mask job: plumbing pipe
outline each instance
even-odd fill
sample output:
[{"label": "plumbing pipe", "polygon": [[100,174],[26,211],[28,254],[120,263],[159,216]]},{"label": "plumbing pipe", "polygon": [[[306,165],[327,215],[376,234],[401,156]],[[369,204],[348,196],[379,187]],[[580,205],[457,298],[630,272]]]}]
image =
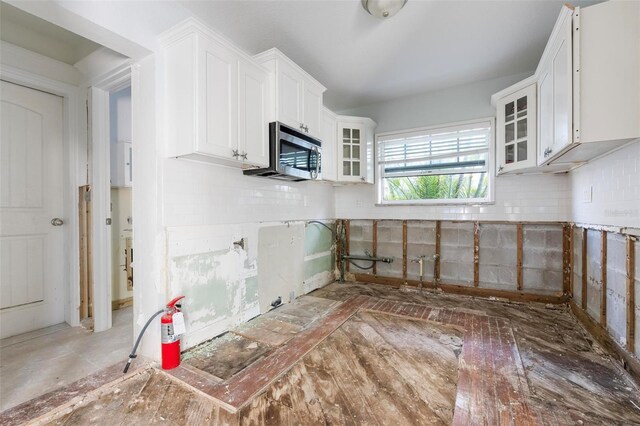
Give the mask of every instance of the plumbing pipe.
[{"label": "plumbing pipe", "polygon": [[345,260],[362,260],[376,262],[392,263],[393,262],[393,258],[383,257],[375,257],[363,255],[342,255],[341,258]]}]

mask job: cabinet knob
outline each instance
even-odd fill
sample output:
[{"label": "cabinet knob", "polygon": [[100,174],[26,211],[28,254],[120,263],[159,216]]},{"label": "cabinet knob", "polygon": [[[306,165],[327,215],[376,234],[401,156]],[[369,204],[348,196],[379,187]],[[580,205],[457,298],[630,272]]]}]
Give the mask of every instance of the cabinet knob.
[{"label": "cabinet knob", "polygon": [[240,155],[243,159],[243,160],[247,160],[248,154],[249,153],[245,152],[244,153]]},{"label": "cabinet knob", "polygon": [[361,181],[365,181],[366,180],[364,176],[362,176],[360,177]]},{"label": "cabinet knob", "polygon": [[504,168],[501,164],[498,169],[498,172],[501,172]]},{"label": "cabinet knob", "polygon": [[237,159],[240,156],[239,151],[234,149],[233,151],[232,149],[232,156]]}]

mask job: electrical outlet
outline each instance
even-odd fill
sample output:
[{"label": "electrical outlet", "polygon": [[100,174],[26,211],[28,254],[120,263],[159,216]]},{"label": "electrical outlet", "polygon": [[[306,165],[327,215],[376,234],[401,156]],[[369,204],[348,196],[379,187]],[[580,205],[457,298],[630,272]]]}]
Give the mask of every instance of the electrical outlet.
[{"label": "electrical outlet", "polygon": [[592,201],[592,186],[588,186],[588,187],[583,189],[582,199],[583,203],[591,203]]}]

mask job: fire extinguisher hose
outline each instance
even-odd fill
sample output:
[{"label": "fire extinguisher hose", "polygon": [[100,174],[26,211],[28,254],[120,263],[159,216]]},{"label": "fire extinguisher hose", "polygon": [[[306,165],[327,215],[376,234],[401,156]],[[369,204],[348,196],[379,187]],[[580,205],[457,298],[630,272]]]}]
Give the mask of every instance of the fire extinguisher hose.
[{"label": "fire extinguisher hose", "polygon": [[137,357],[136,352],[139,344],[146,330],[154,318],[161,314],[165,312],[164,308],[155,313],[153,316],[151,316],[142,329],[137,338],[130,354],[127,362],[124,369],[123,373],[127,373],[133,359]]}]

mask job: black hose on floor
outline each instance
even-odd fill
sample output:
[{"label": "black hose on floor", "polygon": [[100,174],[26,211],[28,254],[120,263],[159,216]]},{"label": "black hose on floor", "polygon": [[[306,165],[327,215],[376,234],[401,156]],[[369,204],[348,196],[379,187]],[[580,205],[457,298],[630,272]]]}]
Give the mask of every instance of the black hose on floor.
[{"label": "black hose on floor", "polygon": [[151,317],[149,319],[144,326],[138,336],[136,340],[124,369],[123,373],[127,373],[133,359],[137,357],[136,352],[140,342],[146,330],[154,318],[160,314],[165,312],[164,308],[157,312]]}]

